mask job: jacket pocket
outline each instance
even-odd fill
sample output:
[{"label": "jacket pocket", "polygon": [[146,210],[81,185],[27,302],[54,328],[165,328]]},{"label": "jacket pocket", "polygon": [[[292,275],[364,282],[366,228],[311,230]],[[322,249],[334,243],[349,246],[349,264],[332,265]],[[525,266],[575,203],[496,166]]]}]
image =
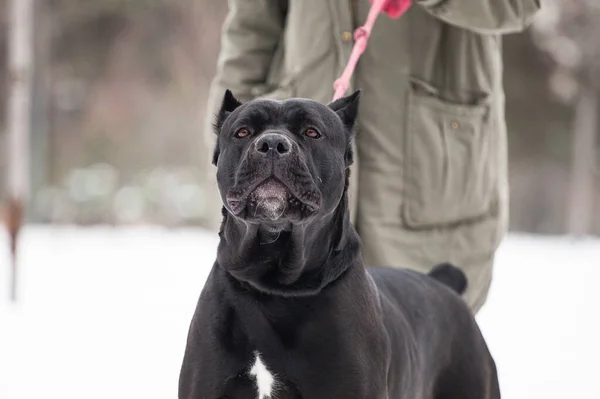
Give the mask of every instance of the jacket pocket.
[{"label": "jacket pocket", "polygon": [[485,99],[469,105],[450,102],[440,97],[437,90],[423,82],[413,80],[409,94],[405,153],[406,165],[404,180],[406,198],[403,208],[403,220],[408,227],[421,228],[452,224],[477,218],[486,214],[491,208],[496,183],[495,154],[490,148],[493,142],[493,133],[490,118],[490,107]]}]

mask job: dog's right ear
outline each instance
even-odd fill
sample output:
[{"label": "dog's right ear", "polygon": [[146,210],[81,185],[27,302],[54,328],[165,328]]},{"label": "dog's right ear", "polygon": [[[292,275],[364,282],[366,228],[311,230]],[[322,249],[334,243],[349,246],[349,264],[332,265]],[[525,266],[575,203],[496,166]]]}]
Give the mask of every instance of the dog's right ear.
[{"label": "dog's right ear", "polygon": [[219,135],[219,134],[224,122],[231,113],[237,108],[243,104],[235,98],[230,90],[226,90],[221,105],[220,109],[216,116],[213,128],[215,134]]},{"label": "dog's right ear", "polygon": [[[216,115],[213,125],[213,132],[218,136],[227,117],[237,108],[243,104],[235,98],[230,90],[226,90],[224,97],[221,104],[221,108]],[[219,145],[217,140],[217,142],[213,152],[212,160],[212,164],[216,166],[217,164],[220,153]]]}]

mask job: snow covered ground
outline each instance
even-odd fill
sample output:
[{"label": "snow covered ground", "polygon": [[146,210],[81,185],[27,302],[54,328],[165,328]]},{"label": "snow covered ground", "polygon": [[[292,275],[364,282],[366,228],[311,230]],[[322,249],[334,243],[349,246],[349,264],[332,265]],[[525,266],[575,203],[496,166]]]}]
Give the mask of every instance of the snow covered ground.
[{"label": "snow covered ground", "polygon": [[[199,230],[125,229],[95,228],[91,229],[28,227],[22,238],[20,301],[16,306],[8,303],[8,270],[6,246],[0,244],[0,399],[67,399],[176,398],[177,379],[188,326],[197,298],[213,261],[216,247],[216,236]],[[500,249],[494,283],[488,302],[477,318],[499,367],[503,397],[509,399],[600,399],[600,239],[571,242],[565,238],[543,238],[511,235]]]}]

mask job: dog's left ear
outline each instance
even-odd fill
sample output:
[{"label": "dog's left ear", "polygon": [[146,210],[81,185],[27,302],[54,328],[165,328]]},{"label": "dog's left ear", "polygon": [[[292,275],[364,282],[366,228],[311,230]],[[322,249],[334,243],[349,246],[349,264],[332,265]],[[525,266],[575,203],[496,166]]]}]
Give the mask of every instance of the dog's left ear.
[{"label": "dog's left ear", "polygon": [[360,90],[357,90],[352,94],[334,101],[327,105],[340,117],[342,122],[350,135],[353,133],[353,129],[356,121],[358,111],[360,95]]},{"label": "dog's left ear", "polygon": [[347,133],[351,140],[349,140],[345,155],[345,163],[348,168],[354,161],[352,142],[352,138],[354,134],[354,129],[356,122],[358,111],[360,95],[360,90],[356,90],[353,94],[339,99],[333,102],[328,105],[338,116],[341,120],[345,128]]},{"label": "dog's left ear", "polygon": [[215,134],[219,135],[219,134],[224,122],[231,113],[237,108],[243,104],[235,98],[230,90],[226,90],[224,97],[222,101],[220,109],[216,116],[213,128]]}]

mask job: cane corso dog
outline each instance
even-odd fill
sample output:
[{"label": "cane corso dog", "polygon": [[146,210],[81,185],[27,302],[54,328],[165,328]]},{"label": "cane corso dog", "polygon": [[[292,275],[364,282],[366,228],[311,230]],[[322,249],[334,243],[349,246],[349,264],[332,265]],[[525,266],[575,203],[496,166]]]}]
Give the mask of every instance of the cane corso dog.
[{"label": "cane corso dog", "polygon": [[350,222],[347,196],[349,168],[353,158],[351,142],[358,108],[359,92],[325,105],[305,99],[274,100],[260,99],[242,104],[227,90],[214,126],[218,137],[213,162],[217,167],[217,181],[224,207],[217,258],[201,294],[191,324],[179,382],[179,399],[499,399],[500,395],[495,365],[470,310],[459,296],[467,284],[463,272],[449,264],[437,265],[429,275],[401,269],[381,268],[366,269],[362,263],[360,238]]}]

